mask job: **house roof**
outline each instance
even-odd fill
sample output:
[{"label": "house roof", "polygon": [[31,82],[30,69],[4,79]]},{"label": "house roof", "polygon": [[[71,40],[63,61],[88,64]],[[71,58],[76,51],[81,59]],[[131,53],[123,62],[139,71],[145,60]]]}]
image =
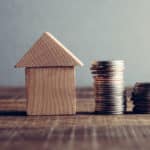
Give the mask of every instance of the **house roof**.
[{"label": "house roof", "polygon": [[58,66],[74,66],[78,65],[83,66],[83,63],[69,50],[61,43],[54,37],[48,32],[45,32],[37,41],[29,50],[21,59],[16,65],[15,67],[39,67]]}]

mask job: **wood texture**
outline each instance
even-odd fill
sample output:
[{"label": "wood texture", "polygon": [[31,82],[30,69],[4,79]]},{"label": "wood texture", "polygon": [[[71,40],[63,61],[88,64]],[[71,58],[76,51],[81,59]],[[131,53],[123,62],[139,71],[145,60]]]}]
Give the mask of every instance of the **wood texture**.
[{"label": "wood texture", "polygon": [[150,115],[119,115],[115,116],[91,115],[77,115],[75,116],[71,116],[47,117],[49,116],[41,117],[4,117],[0,116],[0,144],[2,150],[19,150],[17,149],[26,150],[34,150],[32,149],[41,150],[52,150],[50,149],[61,150],[96,150],[100,149],[109,150],[149,150],[150,144]]},{"label": "wood texture", "polygon": [[26,111],[27,109],[26,104],[27,106],[27,102],[25,98],[24,99],[20,100],[22,99],[17,100],[15,99],[4,100],[0,99],[0,111]]},{"label": "wood texture", "polygon": [[75,83],[75,76],[74,67],[49,67],[45,68],[26,68],[26,74],[27,104],[27,111],[28,115],[56,115],[71,114],[75,114],[76,112],[76,104]]},{"label": "wood texture", "polygon": [[24,56],[16,65],[16,67],[40,67],[45,66],[43,67],[50,66],[73,66],[78,65],[82,66],[83,64],[75,55],[62,44],[48,32],[45,32],[40,38],[32,47]]},{"label": "wood texture", "polygon": [[19,117],[11,117],[7,118],[1,117],[0,120],[0,144],[2,150],[19,150],[17,149],[26,150],[34,150],[32,149],[41,150],[47,150],[51,149],[60,150],[77,150],[75,149],[81,150],[85,149],[86,150],[96,150],[100,149],[111,150],[149,150],[150,144],[149,142],[150,138],[150,131],[149,133],[150,127],[150,117],[145,115],[141,116],[137,115],[138,116],[96,116],[90,115],[92,116],[77,115],[79,116],[72,116],[64,117],[65,116],[58,117],[27,117],[23,118]]},{"label": "wood texture", "polygon": [[[96,150],[102,149],[109,150],[149,150],[150,146],[150,114],[144,115],[129,114],[125,115],[95,115],[87,113],[83,114],[76,114],[78,115],[66,116],[6,116],[0,115],[0,149],[5,150],[34,150],[32,149],[41,150],[49,150],[53,149],[58,150],[77,150],[75,149]],[[5,101],[9,102],[13,100],[18,101],[25,101],[24,88],[0,88],[0,111],[1,109],[1,104]],[[88,110],[92,108],[90,102],[94,102],[92,88],[78,88],[77,91],[78,103],[77,107],[80,107],[80,111],[84,107],[84,112],[86,112],[85,106]]]},{"label": "wood texture", "polygon": [[[11,114],[11,112],[15,112],[20,111],[26,112],[27,108],[27,102],[25,98],[20,98],[22,99],[13,99],[15,100],[10,99],[4,100],[6,99],[0,99],[0,111],[7,112],[9,111],[10,113],[8,114]],[[77,103],[76,109],[77,113],[93,113],[95,110],[95,104],[93,99],[81,98],[82,99],[78,98]]]},{"label": "wood texture", "polygon": [[[26,111],[26,107],[27,103],[25,96],[25,88],[19,87],[21,88],[11,88],[7,87],[9,88],[0,88],[0,111]],[[85,88],[77,88],[76,92],[77,96],[77,113],[85,113],[83,114],[89,113],[93,113],[95,110],[94,94],[92,90],[92,88],[87,88],[83,87]],[[127,92],[127,111],[129,114],[132,110],[133,106],[131,99],[130,101],[130,93],[132,92]]]}]

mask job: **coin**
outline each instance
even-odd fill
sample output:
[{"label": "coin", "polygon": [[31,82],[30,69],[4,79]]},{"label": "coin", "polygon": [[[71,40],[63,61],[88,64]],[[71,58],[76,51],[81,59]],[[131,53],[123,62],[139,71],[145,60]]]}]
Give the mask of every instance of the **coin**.
[{"label": "coin", "polygon": [[132,98],[131,98],[133,101],[134,106],[133,108],[133,112],[136,113],[150,113],[150,84],[149,82],[145,82],[141,83],[139,82],[137,83],[136,83],[133,89]]},{"label": "coin", "polygon": [[121,114],[125,111],[126,105],[126,101],[125,103],[123,94],[124,88],[124,61],[120,60],[115,60],[113,61],[94,61],[91,66],[90,69],[93,76],[94,84],[93,82],[95,97],[95,102],[96,104],[95,108],[95,112],[99,113],[110,114]]}]

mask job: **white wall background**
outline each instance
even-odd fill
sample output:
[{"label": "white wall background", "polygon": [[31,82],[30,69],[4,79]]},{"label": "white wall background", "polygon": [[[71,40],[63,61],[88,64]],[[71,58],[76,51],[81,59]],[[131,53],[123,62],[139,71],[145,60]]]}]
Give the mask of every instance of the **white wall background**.
[{"label": "white wall background", "polygon": [[126,63],[125,77],[126,85],[133,84],[137,81],[150,81],[150,0],[0,0],[0,85],[24,85],[24,74],[23,69],[14,69],[14,65],[41,35],[45,31],[49,31],[55,36],[84,62],[85,66],[77,69],[77,84],[81,86],[92,85],[92,80],[89,68],[91,62],[96,59],[98,60],[117,59],[124,59]]}]

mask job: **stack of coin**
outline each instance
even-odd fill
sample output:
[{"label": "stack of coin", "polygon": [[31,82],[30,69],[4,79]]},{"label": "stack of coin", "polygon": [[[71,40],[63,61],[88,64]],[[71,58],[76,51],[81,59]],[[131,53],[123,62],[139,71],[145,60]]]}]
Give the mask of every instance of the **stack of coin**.
[{"label": "stack of coin", "polygon": [[133,112],[136,113],[150,113],[150,83],[136,83],[133,89],[132,98],[134,106],[133,108]]},{"label": "stack of coin", "polygon": [[94,86],[95,98],[96,106],[95,110],[97,113],[110,114],[123,114],[125,109],[125,103],[123,94],[124,88],[124,79],[123,75],[124,69],[124,61],[120,60],[115,60],[113,61],[97,61],[93,62],[91,68],[91,72],[93,76],[94,82]]}]

